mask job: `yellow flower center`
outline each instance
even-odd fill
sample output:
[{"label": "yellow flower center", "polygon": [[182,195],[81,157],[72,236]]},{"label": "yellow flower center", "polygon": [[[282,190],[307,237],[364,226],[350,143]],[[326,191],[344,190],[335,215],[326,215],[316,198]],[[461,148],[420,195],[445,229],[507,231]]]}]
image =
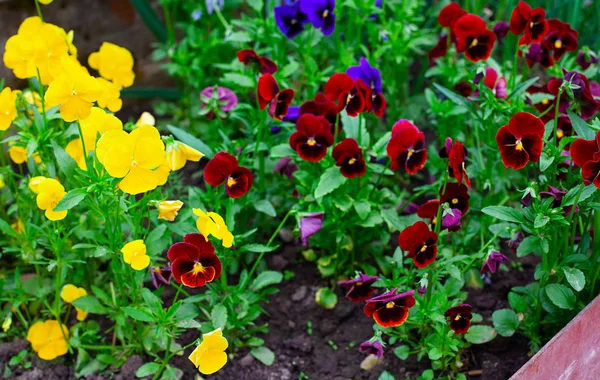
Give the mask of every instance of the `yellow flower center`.
[{"label": "yellow flower center", "polygon": [[227,181],[227,185],[228,187],[232,187],[236,185],[236,183],[237,183],[235,179],[231,177],[229,177]]},{"label": "yellow flower center", "polygon": [[477,46],[478,42],[478,41],[475,37],[475,40],[474,38],[470,45],[470,47],[474,47]]},{"label": "yellow flower center", "polygon": [[432,224],[436,224],[437,223],[437,219],[435,216],[432,221]]},{"label": "yellow flower center", "polygon": [[155,273],[160,274],[162,273],[161,269],[157,267],[154,267],[153,270]]},{"label": "yellow flower center", "polygon": [[194,274],[203,273],[205,270],[204,266],[201,264],[202,263],[196,262],[193,267],[192,272]]},{"label": "yellow flower center", "polygon": [[524,148],[522,143],[521,140],[517,140],[515,149],[518,151],[522,151]]},{"label": "yellow flower center", "polygon": [[421,247],[420,252],[425,252],[428,247],[425,243],[422,248]]},{"label": "yellow flower center", "polygon": [[357,281],[356,286],[362,286],[363,284],[363,282],[358,282]]},{"label": "yellow flower center", "polygon": [[329,9],[328,11],[327,9],[323,11],[322,16],[324,18],[328,17],[329,13]]},{"label": "yellow flower center", "polygon": [[556,137],[559,137],[557,138],[562,139],[565,135],[565,133],[559,129],[560,130],[556,131]]},{"label": "yellow flower center", "polygon": [[456,198],[455,198],[451,200],[451,203],[455,205],[456,204],[460,201]]},{"label": "yellow flower center", "polygon": [[532,28],[536,25],[535,24],[532,20],[532,22],[530,22],[530,28]]},{"label": "yellow flower center", "polygon": [[409,158],[414,154],[414,150],[413,149],[409,149],[408,152],[408,158]]},{"label": "yellow flower center", "polygon": [[563,45],[562,42],[563,41],[558,40],[556,41],[555,41],[554,45],[555,49],[561,49]]},{"label": "yellow flower center", "polygon": [[316,145],[316,141],[315,139],[311,137],[311,138],[308,139],[307,143],[309,146],[313,146]]},{"label": "yellow flower center", "polygon": [[347,96],[346,103],[348,103],[353,99],[354,95],[352,94],[348,94]]},{"label": "yellow flower center", "polygon": [[548,105],[549,104],[549,100],[547,99],[543,99],[541,103],[544,105]]},{"label": "yellow flower center", "polygon": [[351,159],[347,162],[351,165],[353,165],[356,161],[356,159],[354,158]]},{"label": "yellow flower center", "polygon": [[391,301],[387,303],[385,307],[388,309],[390,309],[394,307],[395,305],[396,304],[392,301]]},{"label": "yellow flower center", "polygon": [[456,321],[460,320],[461,319],[461,315],[459,314],[453,319]]}]

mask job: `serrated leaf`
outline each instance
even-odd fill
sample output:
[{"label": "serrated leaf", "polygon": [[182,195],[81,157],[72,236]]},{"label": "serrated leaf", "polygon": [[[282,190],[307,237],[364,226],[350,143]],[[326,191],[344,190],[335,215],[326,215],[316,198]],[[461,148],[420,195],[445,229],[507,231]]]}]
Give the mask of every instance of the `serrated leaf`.
[{"label": "serrated leaf", "polygon": [[564,267],[563,270],[568,283],[577,291],[580,292],[584,288],[586,281],[585,276],[581,270],[574,268]]},{"label": "serrated leaf", "polygon": [[319,198],[324,196],[332,192],[346,182],[347,178],[342,175],[338,167],[334,166],[327,169],[323,174],[320,179],[315,192],[315,198]]},{"label": "serrated leaf", "polygon": [[211,322],[214,328],[220,328],[224,329],[227,324],[228,314],[227,309],[223,304],[218,304],[213,307],[211,314]]},{"label": "serrated leaf", "polygon": [[489,326],[481,325],[475,325],[470,327],[468,331],[465,335],[465,339],[470,342],[474,344],[481,344],[486,343],[490,341],[495,338],[497,334],[496,330]]},{"label": "serrated leaf", "polygon": [[492,318],[494,326],[499,335],[506,337],[512,336],[516,331],[519,325],[519,320],[517,314],[513,310],[509,309],[498,309],[492,314]]},{"label": "serrated leaf", "polygon": [[257,276],[253,281],[250,286],[253,290],[257,291],[262,289],[268,286],[280,283],[283,279],[283,275],[279,272],[275,271],[264,271]]}]

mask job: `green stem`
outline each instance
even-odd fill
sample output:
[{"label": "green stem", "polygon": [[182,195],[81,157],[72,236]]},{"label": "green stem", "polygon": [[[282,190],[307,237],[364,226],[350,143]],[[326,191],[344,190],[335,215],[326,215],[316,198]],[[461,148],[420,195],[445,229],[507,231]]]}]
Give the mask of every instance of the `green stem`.
[{"label": "green stem", "polygon": [[358,118],[359,118],[358,123],[357,140],[359,148],[361,146],[362,128],[363,119],[363,115],[361,114],[359,114]]},{"label": "green stem", "polygon": [[218,17],[221,23],[222,23],[226,30],[226,37],[230,33],[232,29],[228,22],[225,20],[217,3],[217,0],[212,0],[214,10]]},{"label": "green stem", "polygon": [[519,48],[519,40],[517,39],[516,47],[514,57],[513,63],[512,72],[510,79],[509,87],[513,92],[516,79],[517,68],[517,64]]},{"label": "green stem", "polygon": [[35,3],[38,15],[40,18],[43,23],[44,21],[40,5],[38,0],[35,0]]},{"label": "green stem", "polygon": [[594,228],[593,245],[593,251],[591,263],[592,263],[592,267],[596,268],[594,275],[591,280],[592,281],[590,289],[591,289],[591,299],[593,299],[595,295],[595,287],[597,280],[600,275],[600,265],[598,265],[598,261],[600,254],[600,210],[594,210],[593,223]]}]

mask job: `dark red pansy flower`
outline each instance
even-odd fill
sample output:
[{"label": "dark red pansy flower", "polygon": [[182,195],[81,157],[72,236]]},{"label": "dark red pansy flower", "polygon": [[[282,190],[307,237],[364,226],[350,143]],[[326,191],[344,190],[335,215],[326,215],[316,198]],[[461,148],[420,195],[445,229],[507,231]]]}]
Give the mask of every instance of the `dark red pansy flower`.
[{"label": "dark red pansy flower", "polygon": [[576,61],[581,67],[584,70],[588,68],[593,64],[597,64],[600,61],[597,55],[592,51],[588,51],[586,47],[585,50],[580,51],[577,57]]},{"label": "dark red pansy flower", "polygon": [[270,104],[268,111],[271,116],[272,117],[277,120],[282,120],[287,115],[289,107],[294,97],[294,90],[290,89],[285,89],[280,91],[280,88],[275,79],[271,74],[264,74],[258,79],[257,94],[260,109],[263,110]]},{"label": "dark red pansy flower", "polygon": [[472,187],[466,171],[466,159],[467,151],[463,144],[457,141],[452,144],[452,139],[448,137],[445,143],[445,147],[440,150],[440,157],[449,159],[449,168],[448,166],[449,175],[453,177],[461,184],[464,180],[468,187]]},{"label": "dark red pansy flower", "polygon": [[[528,67],[531,68],[533,67],[535,63],[539,63],[543,68],[548,68],[554,66],[555,63],[552,57],[551,50],[547,49],[545,45],[540,43],[533,43],[529,46],[529,50],[525,56]],[[522,53],[519,49],[519,56],[522,56]]]},{"label": "dark red pansy flower", "polygon": [[322,116],[315,116],[311,114],[303,114],[298,120],[296,124],[296,132],[292,134],[289,141],[292,149],[298,152],[299,156],[306,161],[317,162],[321,160],[327,153],[327,148],[334,144],[334,137],[331,131],[329,120]]},{"label": "dark red pansy flower", "polygon": [[474,90],[472,86],[469,82],[465,81],[461,81],[454,86],[454,90],[458,93],[464,97],[468,97],[474,94]]},{"label": "dark red pansy flower", "polygon": [[488,59],[494,46],[497,37],[492,31],[488,29],[485,23],[481,17],[471,14],[467,14],[457,20],[453,28],[457,41],[457,52],[464,52],[466,57],[473,62]]},{"label": "dark red pansy flower", "polygon": [[544,45],[553,52],[553,57],[556,61],[560,60],[565,53],[568,52],[577,50],[579,46],[577,38],[578,38],[578,32],[572,28],[570,24],[564,23],[557,19],[549,19],[548,21],[549,31],[545,37],[544,41]]},{"label": "dark red pansy flower", "polygon": [[356,79],[357,88],[365,103],[364,107],[363,112],[373,112],[375,116],[380,117],[384,114],[387,104],[386,100],[382,93],[375,90],[374,88],[370,87],[363,81],[359,78]]},{"label": "dark red pansy flower", "polygon": [[274,74],[277,70],[277,65],[271,60],[265,57],[258,55],[254,50],[250,49],[245,49],[238,52],[237,55],[238,60],[247,66],[250,65],[254,65],[258,67],[261,74]]},{"label": "dark red pansy flower", "polygon": [[[596,99],[600,99],[600,86],[597,82],[589,81],[587,77],[583,74],[577,73],[580,77],[585,87],[584,91],[578,96],[578,106],[580,115],[583,120],[588,120],[592,118],[597,113],[600,106],[600,101]],[[565,75],[565,79],[567,79],[567,75]]]},{"label": "dark red pansy flower", "polygon": [[510,30],[512,34],[519,35],[523,34],[518,44],[529,44],[532,42],[540,43],[548,32],[548,21],[545,19],[546,13],[543,8],[537,8],[533,9],[526,3],[522,1],[514,8],[511,16],[510,25]]},{"label": "dark red pansy flower", "polygon": [[365,107],[365,99],[356,82],[348,74],[342,73],[334,73],[326,83],[324,88],[325,96],[332,101],[337,101],[338,112],[345,108],[348,115],[353,117],[364,111]]},{"label": "dark red pansy flower", "polygon": [[461,304],[461,305],[449,308],[443,315],[448,319],[450,327],[456,334],[465,334],[468,330],[470,326],[472,317],[472,309],[471,305],[467,304]]},{"label": "dark red pansy flower", "polygon": [[219,278],[222,270],[222,263],[214,252],[214,248],[211,242],[206,239],[202,234],[194,233],[185,235],[184,242],[178,242],[172,245],[168,251],[168,258],[171,263],[171,268],[173,277],[177,283],[193,288],[203,286],[207,283]]},{"label": "dark red pansy flower", "polygon": [[352,280],[341,281],[337,283],[342,286],[346,292],[345,297],[354,302],[359,302],[367,300],[374,293],[376,289],[371,286],[375,282],[380,278],[377,276],[368,276],[362,273],[360,273],[358,277]]},{"label": "dark red pansy flower", "polygon": [[493,68],[489,67],[485,70],[484,85],[491,90],[494,95],[498,98],[505,99],[507,96],[506,88],[507,84],[505,77],[501,77]]},{"label": "dark red pansy flower", "polygon": [[377,324],[383,327],[394,327],[402,325],[408,317],[409,309],[415,305],[416,303],[413,290],[395,295],[396,289],[394,289],[381,295],[367,300],[363,310],[366,316],[374,319]]},{"label": "dark red pansy flower", "polygon": [[437,43],[428,53],[428,57],[430,66],[434,65],[436,60],[443,57],[447,54],[448,48],[448,35],[445,33],[440,35]]},{"label": "dark red pansy flower", "polygon": [[358,145],[357,141],[351,138],[346,138],[339,143],[332,151],[332,155],[336,163],[336,166],[340,166],[340,172],[347,178],[362,177],[366,171],[366,164],[363,158],[362,150]]},{"label": "dark red pansy flower", "polygon": [[219,186],[224,183],[225,184],[226,194],[232,198],[238,198],[246,194],[252,186],[253,181],[253,177],[252,173],[249,169],[239,166],[237,159],[231,154],[224,152],[218,152],[207,164],[204,171],[204,178],[206,182],[212,186]]},{"label": "dark red pansy flower", "polygon": [[[552,111],[555,107],[555,99],[552,99],[552,95],[547,98],[545,98],[541,101],[532,105],[537,109],[540,114],[544,114],[545,115],[541,118],[544,123],[554,118],[554,115]],[[538,86],[534,85],[528,88],[526,91],[529,94],[538,94],[536,93],[544,94],[553,95],[550,91],[547,84],[542,86]],[[570,107],[570,103],[561,96],[559,107],[559,113],[564,113]],[[531,105],[531,97],[525,100]]]},{"label": "dark red pansy flower", "polygon": [[[444,210],[442,213],[442,223],[441,228],[442,230],[447,229],[451,232],[455,232],[461,229],[460,223],[462,215],[461,211],[455,208],[451,208],[450,210]],[[434,229],[437,222],[437,217],[440,204],[440,201],[436,200],[429,200],[418,208],[417,215],[422,218],[430,220],[431,228]]]},{"label": "dark red pansy flower", "polygon": [[446,184],[445,189],[442,187],[440,190],[440,203],[448,203],[449,207],[453,209],[458,209],[464,215],[468,211],[469,207],[469,202],[470,196],[468,193],[468,189],[466,185],[457,183],[450,182]]},{"label": "dark red pansy flower", "polygon": [[582,138],[576,140],[572,143],[570,151],[573,162],[582,169],[582,177],[585,185],[593,184],[598,188],[600,188],[600,132],[598,132],[594,140],[586,140]]},{"label": "dark red pansy flower", "polygon": [[338,116],[339,112],[336,103],[328,99],[323,93],[319,92],[313,100],[303,103],[300,108],[300,115],[307,114],[312,114],[315,116],[323,116],[331,123],[331,133],[335,134],[335,124],[338,123],[338,133],[342,132],[342,123],[340,118],[338,121]]},{"label": "dark red pansy flower", "polygon": [[417,209],[417,215],[421,218],[430,220],[432,230],[437,222],[437,217],[440,204],[439,200],[429,200],[426,202]]},{"label": "dark red pansy flower", "polygon": [[[556,137],[558,141],[565,137],[573,136],[574,132],[572,124],[569,117],[566,115],[562,115],[558,117],[556,133]],[[567,144],[564,149],[569,150],[571,144]]]},{"label": "dark red pansy flower", "polygon": [[419,221],[414,224],[404,229],[400,234],[398,239],[399,245],[401,249],[408,252],[408,257],[412,258],[415,265],[419,268],[424,268],[434,262],[437,255],[437,245],[438,235],[434,232],[430,230],[428,225],[425,222]]},{"label": "dark red pansy flower", "polygon": [[512,117],[508,124],[500,128],[496,136],[496,140],[502,157],[502,161],[506,167],[510,167],[516,170],[522,169],[529,161],[537,163],[541,155],[543,146],[544,124],[538,117],[526,112],[519,112]]},{"label": "dark red pansy flower", "polygon": [[463,10],[459,4],[455,2],[451,2],[443,8],[440,12],[438,16],[438,21],[441,27],[445,27],[452,28],[458,19],[467,14],[467,12]]},{"label": "dark red pansy flower", "polygon": [[417,173],[425,164],[427,157],[427,152],[425,148],[424,133],[420,131],[417,127],[408,120],[402,119],[395,123],[392,129],[392,136],[386,148],[387,153],[391,161],[391,170],[404,170],[411,174]]}]

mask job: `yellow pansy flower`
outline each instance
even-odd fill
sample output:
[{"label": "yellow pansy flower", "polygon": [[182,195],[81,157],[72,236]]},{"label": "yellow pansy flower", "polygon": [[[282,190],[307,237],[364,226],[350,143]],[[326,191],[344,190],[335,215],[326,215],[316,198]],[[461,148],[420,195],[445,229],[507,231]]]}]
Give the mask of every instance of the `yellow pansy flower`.
[{"label": "yellow pansy flower", "polygon": [[163,219],[169,221],[174,221],[179,211],[183,205],[183,202],[178,200],[174,201],[163,201],[157,204],[157,208],[159,212],[158,219]]},{"label": "yellow pansy flower", "polygon": [[221,327],[220,328],[209,333],[203,334],[203,340],[199,346],[190,354],[189,359],[198,369],[202,374],[209,375],[218,371],[227,363],[227,355],[225,351],[228,347],[228,340],[223,336]]},{"label": "yellow pansy flower", "polygon": [[208,240],[208,236],[211,235],[222,241],[223,247],[230,248],[232,245],[234,237],[228,229],[223,218],[218,214],[214,212],[205,212],[202,210],[196,208],[192,210],[195,215],[199,217],[196,223],[196,225],[200,233]]},{"label": "yellow pansy flower", "polygon": [[35,64],[41,78],[42,85],[50,85],[60,74],[63,66],[62,59],[68,59],[69,48],[67,42],[66,32],[61,28],[55,25],[44,22],[34,38],[36,46],[35,57]]},{"label": "yellow pansy flower", "polygon": [[192,148],[187,145],[177,141],[173,142],[175,143],[169,145],[166,151],[166,157],[171,171],[175,171],[179,170],[184,167],[187,161],[191,161],[198,162],[204,155],[204,154]]},{"label": "yellow pansy flower", "polygon": [[98,98],[101,92],[101,88],[96,79],[85,72],[77,62],[67,58],[62,58],[62,73],[51,83],[45,95],[46,107],[60,106],[59,111],[63,119],[68,122],[84,119],[90,115],[93,104]]},{"label": "yellow pansy flower", "polygon": [[[81,287],[77,287],[71,284],[66,284],[62,289],[60,295],[62,300],[66,303],[70,304],[77,299],[88,295],[87,291]],[[85,320],[89,313],[84,311],[79,308],[75,307],[77,314],[76,318],[80,321]]]},{"label": "yellow pansy flower", "polygon": [[0,93],[0,131],[4,131],[8,129],[13,121],[17,115],[16,101],[19,90],[12,90],[8,87],[5,87]]},{"label": "yellow pansy flower", "polygon": [[44,5],[52,4],[51,3],[55,0],[38,0],[39,2],[40,3]]},{"label": "yellow pansy flower", "polygon": [[160,186],[164,185],[167,181],[170,173],[171,171],[168,162],[165,157],[165,159],[161,165],[154,172],[157,179],[157,185]]},{"label": "yellow pansy flower", "polygon": [[153,115],[151,113],[147,112],[143,112],[140,117],[136,122],[136,126],[148,125],[155,126],[155,119]]},{"label": "yellow pansy flower", "polygon": [[3,323],[2,324],[2,328],[4,332],[7,332],[10,328],[12,324],[12,316],[10,313],[5,319]]},{"label": "yellow pansy flower", "polygon": [[47,179],[46,177],[42,176],[35,176],[37,177],[32,177],[29,181],[28,186],[31,191],[36,194],[39,194],[40,190],[39,189],[40,184],[45,180]]},{"label": "yellow pansy flower", "polygon": [[134,60],[130,51],[117,45],[107,42],[103,42],[98,52],[92,53],[88,59],[89,66],[97,70],[103,78],[107,79],[120,86],[125,87],[129,87],[133,84],[135,76],[133,70]]},{"label": "yellow pansy flower", "polygon": [[34,324],[29,328],[26,339],[31,343],[33,349],[38,355],[40,359],[47,360],[52,360],[67,353],[68,349],[68,344],[64,337],[69,338],[69,332],[66,326],[55,320],[48,320],[43,322],[39,321]]},{"label": "yellow pansy flower", "polygon": [[117,85],[103,78],[95,78],[100,85],[101,91],[97,101],[99,106],[107,109],[113,112],[119,111],[122,107],[123,102],[120,96],[120,86]]},{"label": "yellow pansy flower", "polygon": [[[9,155],[12,161],[17,164],[21,164],[27,161],[28,158],[27,153],[27,148],[15,145],[14,146],[14,141],[9,143]],[[41,163],[41,159],[38,152],[32,155],[35,163]]]},{"label": "yellow pansy flower", "polygon": [[35,64],[36,48],[39,44],[35,43],[38,32],[42,25],[42,21],[39,17],[35,16],[24,20],[20,26],[17,34],[9,38],[6,43],[3,59],[5,66],[13,70],[14,75],[18,78],[25,79],[37,76],[37,69]]},{"label": "yellow pansy flower", "polygon": [[5,182],[3,177],[0,173],[0,188],[1,190],[4,186],[5,188]]},{"label": "yellow pansy flower", "polygon": [[138,239],[128,243],[121,249],[123,256],[124,262],[130,265],[135,270],[140,270],[144,269],[149,266],[150,262],[150,258],[146,253],[146,247],[142,239]]},{"label": "yellow pansy flower", "polygon": [[[41,98],[39,94],[39,93],[27,89],[22,92],[22,98],[29,104],[36,107],[40,112],[42,111],[41,102]],[[30,110],[29,113],[33,115],[33,111]]]},{"label": "yellow pansy flower", "polygon": [[49,220],[56,221],[64,219],[67,214],[67,210],[59,211],[54,211],[54,209],[58,203],[66,194],[64,187],[56,179],[47,178],[39,184],[39,191],[36,198],[37,207],[45,211],[45,215]]},{"label": "yellow pansy flower", "polygon": [[116,178],[123,178],[118,187],[124,192],[130,194],[140,194],[156,188],[159,182],[159,174],[155,170],[165,162],[165,147],[157,129],[147,125],[135,129],[130,133],[120,130],[112,130],[105,133],[98,141],[96,148],[96,156],[110,175]]}]

